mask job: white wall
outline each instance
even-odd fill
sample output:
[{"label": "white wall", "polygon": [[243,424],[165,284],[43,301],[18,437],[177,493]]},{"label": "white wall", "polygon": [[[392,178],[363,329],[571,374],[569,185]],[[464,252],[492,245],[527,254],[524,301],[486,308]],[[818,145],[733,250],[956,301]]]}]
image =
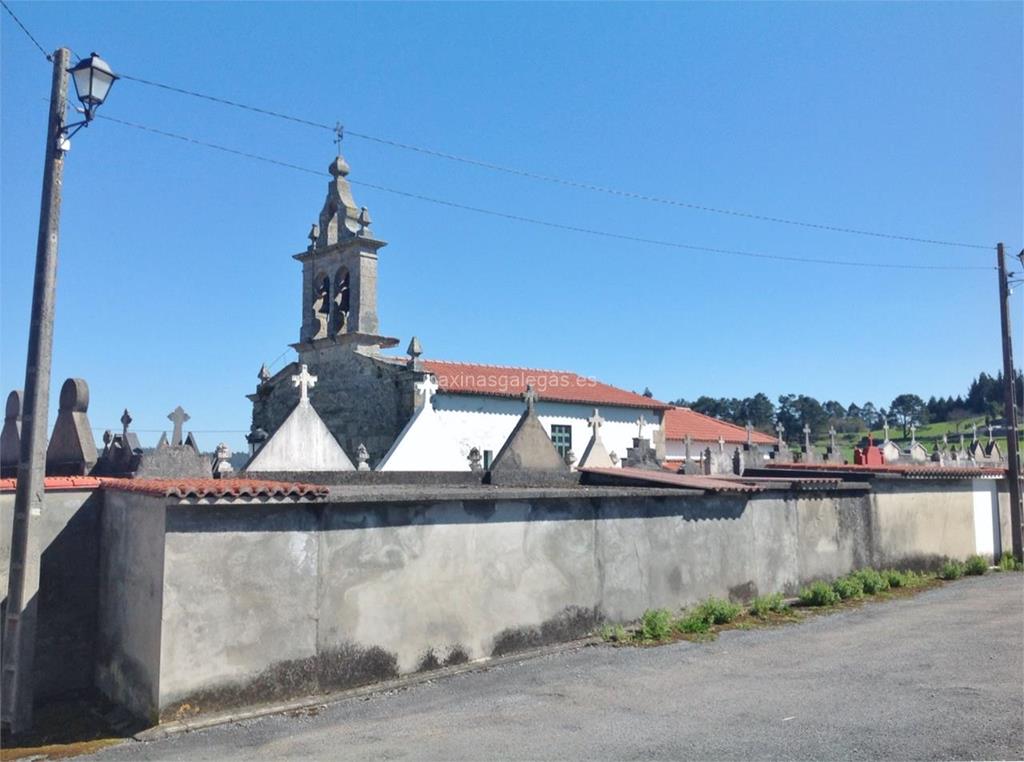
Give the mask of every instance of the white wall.
[{"label": "white wall", "polygon": [[[685,445],[684,441],[678,440],[668,440],[666,443],[666,459],[671,460],[683,460],[685,457]],[[718,445],[718,441],[711,442],[695,440],[691,442],[690,451],[690,460],[698,460],[701,454],[705,449],[710,448],[713,452],[717,452]],[[727,442],[725,445],[725,450],[727,454],[732,455],[737,447],[743,446]],[[761,445],[761,447],[764,459],[769,459],[765,445]]]},{"label": "white wall", "polygon": [[[478,395],[448,394],[439,393],[433,397],[434,407],[465,456],[474,445],[482,451],[489,450],[496,456],[525,409],[522,400]],[[636,419],[642,414],[648,424],[644,428],[644,436],[654,442],[654,433],[660,429],[661,415],[659,411],[634,408],[605,406],[599,408],[601,417],[605,419],[600,435],[609,452],[613,451],[623,460],[637,433]],[[582,455],[592,434],[587,420],[593,415],[594,405],[540,401],[536,405],[538,416],[549,436],[552,424],[570,425],[572,429],[572,448],[579,459]]]}]

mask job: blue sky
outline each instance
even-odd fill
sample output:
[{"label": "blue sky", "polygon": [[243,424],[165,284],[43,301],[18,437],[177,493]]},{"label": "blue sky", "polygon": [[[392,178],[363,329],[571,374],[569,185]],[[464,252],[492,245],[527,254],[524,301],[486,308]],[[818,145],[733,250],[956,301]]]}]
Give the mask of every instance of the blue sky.
[{"label": "blue sky", "polygon": [[[1022,247],[1022,7],[1021,3],[548,4],[10,3],[48,50],[65,44],[82,56],[95,49],[119,72],[205,92],[374,135],[552,175],[705,205],[923,237],[993,245],[1002,238],[1012,254]],[[1000,367],[995,271],[912,271],[803,265],[669,249],[522,224],[357,187],[383,239],[378,297],[382,331],[405,341],[418,334],[429,357],[577,371],[634,390],[649,386],[658,398],[794,393],[885,405],[900,392],[960,394],[975,373]],[[146,444],[155,441],[176,404],[185,406],[204,449],[224,440],[241,449],[259,365],[289,361],[300,323],[300,266],[293,260],[319,210],[328,179],[250,161],[101,121],[76,136],[66,164],[51,409],[63,378],[81,375],[91,384],[91,425],[114,428],[127,405]],[[356,180],[559,223],[704,246],[882,263],[990,265],[995,254],[810,230],[596,194],[448,162],[348,136],[342,146]],[[4,390],[22,386],[50,69],[6,13],[1,21],[0,382]],[[334,154],[331,134],[121,80],[100,113],[323,170]],[[1023,355],[1021,295],[1013,304],[1018,358]]]}]

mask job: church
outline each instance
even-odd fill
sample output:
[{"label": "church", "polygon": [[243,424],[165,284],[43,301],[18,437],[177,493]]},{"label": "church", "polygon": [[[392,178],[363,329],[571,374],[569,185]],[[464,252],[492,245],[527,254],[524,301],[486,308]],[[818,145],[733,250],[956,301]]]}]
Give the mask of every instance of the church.
[{"label": "church", "polygon": [[[261,367],[257,390],[248,396],[253,406],[249,443],[254,454],[250,470],[258,470],[259,452],[287,422],[287,430],[320,436],[320,419],[354,467],[387,470],[470,470],[472,464],[487,469],[521,417],[526,394],[547,434],[566,463],[584,464],[595,431],[603,445],[601,466],[617,465],[638,435],[651,441],[660,457],[664,457],[663,417],[672,406],[568,371],[499,366],[425,358],[419,338],[411,338],[405,355],[387,353],[401,341],[381,334],[377,309],[378,256],[387,243],[375,235],[369,212],[353,200],[348,163],[339,154],[329,166],[331,178],[318,222],[310,229],[308,248],[292,257],[302,265],[301,320],[296,360],[273,374]],[[324,470],[346,470],[341,452],[321,458]],[[290,470],[279,466],[262,470]]]}]

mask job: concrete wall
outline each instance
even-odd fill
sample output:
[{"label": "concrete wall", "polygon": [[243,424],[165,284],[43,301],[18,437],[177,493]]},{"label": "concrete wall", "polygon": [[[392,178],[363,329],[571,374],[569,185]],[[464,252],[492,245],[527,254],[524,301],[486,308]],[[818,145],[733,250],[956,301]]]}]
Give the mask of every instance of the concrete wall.
[{"label": "concrete wall", "polygon": [[[142,719],[157,720],[159,702],[161,643],[163,638],[186,637],[193,643],[201,643],[205,635],[203,623],[176,622],[174,627],[165,629],[162,617],[164,590],[164,555],[165,499],[140,494],[109,491],[105,493],[101,523],[99,594],[99,617],[96,656],[96,685],[108,696]],[[214,611],[221,601],[208,597],[208,604]],[[227,548],[221,548],[218,554],[222,558],[227,555]]]},{"label": "concrete wall", "polygon": [[976,549],[974,493],[970,482],[880,482],[876,493],[766,493],[750,498],[681,496],[591,489],[587,497],[552,497],[536,489],[502,500],[500,491],[463,488],[425,503],[366,499],[325,505],[253,506],[167,506],[165,553],[130,549],[131,542],[151,543],[161,512],[130,505],[139,498],[120,494],[102,529],[115,535],[103,552],[119,559],[102,580],[112,596],[134,601],[125,609],[103,605],[105,639],[140,640],[114,661],[128,664],[150,658],[140,673],[141,691],[129,691],[116,679],[101,682],[105,690],[152,715],[154,700],[162,718],[297,695],[337,690],[435,666],[494,655],[581,636],[604,620],[631,621],[649,607],[682,607],[712,595],[741,599],[776,591],[792,594],[812,579],[830,579],[862,566],[928,565],[945,556],[966,557]]},{"label": "concrete wall", "polygon": [[[91,688],[97,617],[98,566],[99,562],[98,535],[101,496],[93,491],[84,490],[54,490],[47,492],[40,520],[32,526],[38,533],[42,554],[40,572],[40,591],[37,602],[37,638],[33,671],[36,698],[42,700],[66,694],[86,691]],[[0,492],[0,608],[6,611],[11,540],[15,495],[13,491]]]}]

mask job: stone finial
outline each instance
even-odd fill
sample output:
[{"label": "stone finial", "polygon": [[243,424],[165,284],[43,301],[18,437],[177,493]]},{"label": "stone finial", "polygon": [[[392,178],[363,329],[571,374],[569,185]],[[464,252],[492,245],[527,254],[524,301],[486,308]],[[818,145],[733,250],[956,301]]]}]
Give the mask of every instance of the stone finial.
[{"label": "stone finial", "polygon": [[775,428],[777,432],[778,446],[780,447],[784,447],[784,437],[785,429],[784,425],[780,422],[778,422]]},{"label": "stone finial", "polygon": [[366,237],[371,234],[369,228],[372,222],[372,220],[367,207],[364,206],[360,208],[360,212],[357,221],[360,227],[357,235],[361,237]]},{"label": "stone finial", "polygon": [[944,432],[942,437],[943,449],[947,449],[949,444],[948,437],[948,432]]},{"label": "stone finial", "polygon": [[684,437],[684,461],[689,462],[691,455],[691,449],[692,439],[689,433]]},{"label": "stone finial", "polygon": [[171,446],[179,446],[183,444],[183,427],[184,423],[190,420],[190,415],[179,405],[166,417],[173,423],[173,431],[171,441]]},{"label": "stone finial", "polygon": [[106,429],[102,436],[102,440],[105,448],[109,448],[109,447],[113,440],[113,434],[110,429]]},{"label": "stone finial", "polygon": [[964,433],[961,432],[959,435],[959,447],[961,451],[963,451],[965,447],[965,437]]},{"label": "stone finial", "polygon": [[477,472],[482,470],[482,455],[480,449],[477,447],[472,447],[470,450],[467,458],[469,462],[471,471]]},{"label": "stone finial", "polygon": [[993,427],[991,424],[987,424],[985,428],[986,429],[987,437],[988,442],[991,443],[993,439]]},{"label": "stone finial", "polygon": [[364,443],[360,443],[357,448],[356,454],[357,458],[357,470],[362,471],[370,471],[369,460],[369,453]]},{"label": "stone finial", "polygon": [[301,364],[299,373],[290,377],[294,386],[298,387],[300,391],[300,399],[299,404],[304,405],[309,405],[308,390],[314,387],[319,377],[313,375],[308,372],[308,366],[305,364]]},{"label": "stone finial", "polygon": [[310,231],[307,236],[310,242],[308,249],[311,251],[316,248],[317,242],[320,236],[320,230],[318,225],[314,223],[311,227]]},{"label": "stone finial", "polygon": [[0,476],[7,478],[16,475],[20,457],[20,448],[22,417],[23,394],[21,390],[12,390],[9,395],[6,402],[5,415],[2,431],[0,431]]},{"label": "stone finial", "polygon": [[60,475],[67,476],[88,474],[96,463],[98,458],[94,438],[87,414],[89,402],[89,389],[84,379],[76,378],[68,378],[61,387],[58,413],[46,452],[46,474],[51,475]]},{"label": "stone finial", "polygon": [[421,343],[417,336],[413,336],[410,341],[407,350],[407,355],[411,358],[415,359],[421,356],[423,352]]},{"label": "stone finial", "polygon": [[534,411],[536,402],[538,397],[533,384],[528,384],[523,396],[524,401],[526,402],[527,410],[532,413]]},{"label": "stone finial", "polygon": [[916,444],[916,435],[917,425],[912,422],[909,426],[909,430],[911,434],[911,448]]},{"label": "stone finial", "polygon": [[836,440],[837,432],[834,426],[830,426],[829,431],[830,450],[836,451]]},{"label": "stone finial", "polygon": [[345,177],[350,173],[350,167],[340,152],[338,154],[329,166],[329,172],[334,178]]},{"label": "stone finial", "polygon": [[410,341],[407,350],[408,359],[407,366],[410,370],[418,371],[422,371],[422,362],[420,358],[423,352],[422,346],[418,337],[413,336]]},{"label": "stone finial", "polygon": [[888,421],[887,416],[883,416],[882,419],[883,428],[884,436],[884,442],[889,441],[889,429],[890,429]]},{"label": "stone finial", "polygon": [[972,422],[971,426],[972,434],[972,443],[978,440],[978,436],[977,434],[978,430],[978,426],[976,422]]},{"label": "stone finial", "polygon": [[811,432],[811,428],[809,424],[805,424],[802,430],[804,435],[804,446],[807,451],[810,451],[811,447],[810,438]]},{"label": "stone finial", "polygon": [[213,466],[213,478],[224,478],[233,472],[233,468],[230,462],[232,453],[229,446],[222,441],[216,448]]},{"label": "stone finial", "polygon": [[572,469],[577,459],[574,452],[571,448],[566,451],[564,458],[566,465]]},{"label": "stone finial", "polygon": [[752,424],[749,420],[746,424],[746,444],[750,447],[753,443],[752,438],[753,432],[753,428]]},{"label": "stone finial", "polygon": [[420,381],[414,383],[414,388],[417,399],[417,403],[425,406],[432,405],[432,398],[440,387],[432,375],[428,374]]},{"label": "stone finial", "polygon": [[261,385],[266,383],[270,380],[271,376],[269,369],[265,363],[263,363],[258,373],[258,378]]},{"label": "stone finial", "polygon": [[643,438],[643,429],[648,423],[642,414],[635,421],[638,427],[638,438],[641,439]]},{"label": "stone finial", "polygon": [[129,426],[133,419],[126,407],[119,421],[122,423],[122,436],[126,441],[128,433]]},{"label": "stone finial", "polygon": [[609,453],[609,456],[613,464],[613,465],[617,466],[619,462],[619,457],[614,450]]}]

